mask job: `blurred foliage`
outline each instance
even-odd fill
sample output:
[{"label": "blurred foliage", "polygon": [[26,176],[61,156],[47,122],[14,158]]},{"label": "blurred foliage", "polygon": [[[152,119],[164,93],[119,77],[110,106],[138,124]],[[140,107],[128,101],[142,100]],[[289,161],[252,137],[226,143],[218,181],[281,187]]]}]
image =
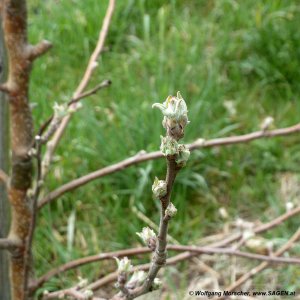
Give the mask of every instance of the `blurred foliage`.
[{"label": "blurred foliage", "polygon": [[[180,90],[188,104],[190,124],[186,129],[185,143],[200,138],[209,138],[241,134],[255,130],[266,116],[274,117],[276,127],[289,126],[299,121],[300,39],[300,4],[295,0],[270,0],[266,1],[202,0],[176,1],[125,0],[118,1],[106,44],[90,87],[105,79],[111,79],[113,83],[111,87],[83,101],[84,106],[73,118],[59,147],[45,189],[50,192],[61,184],[132,155],[141,150],[153,151],[158,149],[163,131],[160,112],[151,110],[151,104],[160,101]],[[257,141],[248,144],[194,151],[188,164],[178,177],[172,199],[178,209],[178,215],[170,227],[170,234],[184,244],[196,243],[201,237],[220,231],[225,225],[218,212],[220,207],[226,207],[231,220],[241,217],[251,220],[261,219],[265,221],[284,212],[285,202],[279,191],[282,175],[299,173],[300,152],[299,137],[295,136]],[[131,211],[133,205],[155,222],[158,222],[157,204],[151,194],[151,185],[155,175],[163,178],[165,170],[164,160],[160,160],[141,164],[103,178],[65,195],[42,210],[36,235],[35,253],[37,270],[39,276],[53,266],[86,255],[140,245],[134,233],[146,225]],[[29,0],[29,32],[32,43],[45,38],[54,43],[54,48],[45,56],[36,62],[32,73],[31,90],[31,101],[37,104],[34,112],[37,128],[51,112],[54,101],[62,103],[70,98],[83,73],[86,64],[96,42],[108,1],[84,0],[39,1]],[[51,289],[70,285],[78,275],[94,278],[114,268],[111,263],[103,263],[100,268],[88,266],[68,273],[47,283],[46,288]],[[296,228],[296,222],[292,220],[268,234],[268,238],[279,236],[286,241]],[[75,227],[73,242],[68,233],[71,221]],[[292,266],[288,271],[292,278],[297,272]],[[290,283],[285,280],[284,287],[288,289]]]}]

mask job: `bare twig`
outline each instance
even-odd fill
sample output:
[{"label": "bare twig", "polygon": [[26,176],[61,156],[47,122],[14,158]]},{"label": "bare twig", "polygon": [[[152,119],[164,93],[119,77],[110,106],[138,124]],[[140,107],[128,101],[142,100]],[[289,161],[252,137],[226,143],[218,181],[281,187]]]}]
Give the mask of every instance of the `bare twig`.
[{"label": "bare twig", "polygon": [[[265,261],[260,264],[256,267],[252,269],[239,278],[238,280],[229,286],[224,289],[229,292],[233,291],[244,283],[249,279],[257,274],[266,268],[270,265],[270,261]],[[290,240],[274,253],[272,257],[277,257],[281,255],[292,247],[295,242],[300,239],[300,229],[298,229],[296,233],[290,238]],[[212,300],[222,299],[226,299],[223,296],[222,298],[217,298]]]},{"label": "bare twig", "polygon": [[[270,222],[258,226],[252,231],[256,234],[258,234],[264,232],[277,226],[291,217],[296,215],[300,213],[300,206],[299,206],[270,221]],[[223,240],[213,243],[208,246],[212,247],[224,247],[229,244],[242,238],[242,233],[234,233],[228,237]]]},{"label": "bare twig", "polygon": [[[149,253],[152,251],[148,248],[135,248],[133,249],[129,249],[117,251],[116,252],[104,253],[83,258],[78,259],[67,263],[51,270],[36,280],[32,282],[30,289],[35,290],[43,285],[47,281],[54,276],[58,275],[69,270],[79,267],[83,265],[99,261],[106,259],[111,259],[115,257],[121,258],[125,256],[134,256],[136,255]],[[277,226],[288,219],[300,213],[300,207],[298,207],[274,219],[267,223],[258,226],[254,228],[254,232],[258,234],[264,232]],[[209,245],[209,248],[213,248],[225,246],[234,241],[242,237],[242,234],[238,233],[232,235],[231,239],[227,238],[220,242]]]},{"label": "bare twig", "polygon": [[90,96],[97,93],[99,90],[107,87],[111,85],[111,80],[104,80],[104,81],[97,85],[93,88],[90,90],[86,92],[82,93],[76,97],[74,97],[69,101],[68,106],[72,106],[71,105],[78,102],[82,99]]},{"label": "bare twig", "polygon": [[42,41],[36,45],[28,45],[26,50],[27,50],[28,59],[32,61],[38,57],[44,54],[50,49],[52,48],[52,44],[48,41],[46,40],[44,40]]},{"label": "bare twig", "polygon": [[5,184],[7,184],[9,179],[8,175],[2,170],[0,168],[0,181],[1,181]]},{"label": "bare twig", "polygon": [[[95,291],[108,284],[116,281],[118,277],[118,272],[113,272],[98,280],[92,283],[85,288],[86,290],[90,290]],[[167,265],[173,265],[179,262],[195,256],[197,254],[186,252],[177,255],[171,258],[167,259],[166,264]],[[142,271],[148,271],[151,264],[147,263],[148,264],[145,264],[133,267],[132,272],[144,270]],[[48,294],[46,299],[55,299],[61,293],[63,293],[70,289],[65,289],[63,290],[62,290],[51,293]],[[147,251],[151,251],[148,249],[147,247]]]},{"label": "bare twig", "polygon": [[[105,88],[111,85],[111,81],[109,80],[105,80],[99,84],[92,89],[86,92],[81,94],[76,98],[72,98],[67,104],[68,108],[69,107],[73,104],[78,102],[82,99],[92,95],[96,93],[101,89]],[[38,135],[41,136],[50,124],[53,119],[54,115],[52,114],[40,127],[38,131]],[[56,127],[55,130],[57,129]]]},{"label": "bare twig", "polygon": [[114,257],[121,258],[127,256],[129,256],[143,254],[151,252],[152,251],[148,248],[144,247],[142,248],[138,248],[122,250],[108,253],[103,253],[83,258],[72,261],[51,270],[41,277],[39,278],[31,284],[31,290],[35,290],[43,285],[43,283],[47,281],[52,277],[62,273],[71,269],[73,269],[89,263],[90,263],[107,259],[113,259]]},{"label": "bare twig", "polygon": [[0,250],[4,250],[4,249],[12,252],[22,246],[22,243],[20,241],[10,238],[0,238]]},{"label": "bare twig", "polygon": [[[158,151],[147,153],[142,151],[137,154],[124,160],[75,179],[61,186],[47,195],[39,201],[39,208],[43,207],[46,204],[56,199],[66,193],[82,186],[92,181],[127,168],[134,165],[147,161],[157,159],[163,157],[162,153]],[[257,139],[290,135],[300,131],[300,123],[289,127],[267,131],[258,131],[243,135],[224,138],[218,138],[205,141],[201,139],[192,143],[187,146],[191,151],[200,148],[206,148],[229,145],[249,142]]]},{"label": "bare twig", "polygon": [[[91,78],[92,74],[96,67],[98,58],[103,48],[113,13],[115,5],[115,0],[109,0],[109,4],[104,18],[102,27],[99,36],[97,44],[90,58],[86,69],[81,81],[75,91],[73,98],[78,98],[83,93],[89,82]],[[45,155],[48,161],[50,161],[57,146],[62,137],[64,131],[68,124],[70,120],[72,115],[68,114],[62,121],[56,131],[52,139],[47,148]],[[42,177],[44,178],[47,171],[46,168]],[[73,103],[72,106],[76,107],[76,103]]]},{"label": "bare twig", "polygon": [[42,148],[41,150],[42,145],[40,135],[35,137],[36,148],[36,152],[35,157],[36,157],[37,165],[36,169],[37,171],[34,189],[33,190],[32,196],[30,195],[32,206],[32,213],[29,234],[27,240],[25,256],[25,265],[24,278],[25,276],[24,283],[24,289],[26,297],[28,297],[30,291],[28,286],[29,280],[29,274],[31,266],[32,256],[32,245],[36,224],[37,212],[38,214],[37,203],[38,199],[42,185],[42,159],[41,154]]}]

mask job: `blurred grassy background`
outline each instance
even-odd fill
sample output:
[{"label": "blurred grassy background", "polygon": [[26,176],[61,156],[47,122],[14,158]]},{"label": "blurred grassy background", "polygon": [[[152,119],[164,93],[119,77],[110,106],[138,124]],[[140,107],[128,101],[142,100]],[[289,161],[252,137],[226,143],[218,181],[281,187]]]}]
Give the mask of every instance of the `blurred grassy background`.
[{"label": "blurred grassy background", "polygon": [[[83,108],[75,114],[59,148],[46,183],[46,190],[51,191],[63,183],[132,155],[140,150],[153,151],[158,149],[163,131],[160,113],[151,109],[151,103],[164,101],[167,96],[180,90],[188,105],[190,124],[186,129],[185,143],[200,138],[210,138],[241,134],[259,129],[259,125],[266,116],[274,117],[276,127],[288,126],[298,122],[300,113],[300,3],[290,0],[280,1],[276,0],[260,1],[209,0],[171,1],[124,0],[118,1],[106,44],[107,48],[99,60],[99,67],[89,87],[109,78],[114,83],[111,87],[83,101]],[[295,135],[290,137],[256,141],[249,144],[194,151],[188,164],[178,177],[172,199],[178,209],[178,215],[170,227],[170,234],[183,244],[193,244],[206,235],[218,232],[225,226],[218,211],[220,207],[226,207],[230,221],[240,218],[266,221],[284,212],[286,201],[296,201],[295,194],[299,193],[299,172],[300,152],[299,137]],[[145,225],[132,211],[133,206],[154,221],[158,221],[158,203],[152,198],[151,185],[155,176],[164,177],[165,165],[163,159],[142,164],[96,181],[65,195],[42,210],[36,234],[35,255],[38,276],[54,266],[82,256],[140,245],[135,233]],[[31,101],[37,104],[34,111],[37,128],[50,114],[55,101],[61,103],[70,98],[82,75],[90,54],[95,45],[108,1],[86,0],[39,1],[29,0],[29,32],[31,43],[46,38],[54,43],[54,48],[34,65],[31,84]],[[115,269],[115,264],[107,262],[72,271],[50,281],[44,287],[50,290],[71,285],[78,275],[91,279]],[[299,268],[291,267],[287,268],[278,267],[276,273],[282,289],[299,289]],[[266,234],[268,238],[276,237],[279,244],[287,240],[300,224],[295,219]],[[182,272],[180,281],[183,291],[173,291],[169,294],[181,300],[186,293],[185,287],[189,281]],[[287,178],[293,178],[293,193],[281,193]],[[175,282],[171,274],[169,287],[174,287]],[[189,264],[185,264],[181,269],[187,271]],[[261,276],[267,276],[271,271],[264,271]],[[269,279],[258,277],[257,282]]]}]

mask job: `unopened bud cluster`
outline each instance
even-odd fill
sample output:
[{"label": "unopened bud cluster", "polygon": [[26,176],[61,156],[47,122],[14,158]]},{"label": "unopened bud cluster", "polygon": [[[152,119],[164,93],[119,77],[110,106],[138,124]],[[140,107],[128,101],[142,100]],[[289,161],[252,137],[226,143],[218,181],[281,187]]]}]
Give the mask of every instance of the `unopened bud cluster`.
[{"label": "unopened bud cluster", "polygon": [[177,211],[177,210],[173,203],[171,201],[165,211],[165,217],[167,217],[171,218],[176,215]]},{"label": "unopened bud cluster", "polygon": [[156,247],[156,242],[157,238],[155,232],[151,229],[148,227],[144,227],[141,233],[136,233],[143,241],[152,251],[154,251]]},{"label": "unopened bud cluster", "polygon": [[167,185],[165,181],[163,180],[159,180],[156,176],[154,182],[152,186],[152,191],[155,198],[160,198],[166,195],[167,193]]},{"label": "unopened bud cluster", "polygon": [[165,156],[175,155],[175,160],[178,165],[182,167],[186,165],[186,163],[189,159],[190,153],[189,149],[187,149],[185,145],[181,144],[177,144],[179,143],[174,139],[173,138],[168,136],[164,137],[161,136],[161,144],[160,149],[164,155]]},{"label": "unopened bud cluster", "polygon": [[132,264],[131,266],[131,261],[126,257],[122,258],[121,260],[116,257],[114,257],[117,263],[118,267],[118,273],[120,274],[125,273],[127,274],[131,272],[133,268]]},{"label": "unopened bud cluster", "polygon": [[163,122],[162,123],[164,127],[167,131],[168,135],[176,140],[178,140],[184,136],[184,128],[189,122],[187,114],[188,113],[187,106],[179,91],[176,96],[168,96],[163,104],[159,103],[155,103],[152,107],[156,107],[161,110],[164,116]]}]

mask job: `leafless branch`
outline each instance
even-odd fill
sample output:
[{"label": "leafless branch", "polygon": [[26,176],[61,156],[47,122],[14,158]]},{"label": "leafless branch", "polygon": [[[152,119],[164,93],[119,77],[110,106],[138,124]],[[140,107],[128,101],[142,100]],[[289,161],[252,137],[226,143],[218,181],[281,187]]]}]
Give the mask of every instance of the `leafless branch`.
[{"label": "leafless branch", "polygon": [[[109,4],[103,22],[102,28],[101,28],[97,44],[89,60],[87,67],[83,76],[74,94],[73,98],[77,98],[81,96],[88,84],[91,78],[92,74],[96,67],[98,58],[103,48],[113,13],[115,5],[115,0],[109,0]],[[50,161],[58,144],[61,139],[65,129],[70,121],[72,115],[68,114],[62,121],[58,127],[46,151],[45,156],[49,162]],[[72,106],[76,107],[76,103],[73,103]],[[48,171],[45,169],[45,173]],[[44,179],[45,174],[43,174]]]},{"label": "leafless branch", "polygon": [[[265,261],[258,266],[264,266],[264,268],[272,263],[289,263],[293,264],[295,263],[300,264],[300,258],[288,258],[278,257],[286,251],[299,239],[300,235],[300,230],[282,247],[272,256],[257,255],[257,254],[241,252],[242,251],[235,251],[231,249],[223,249],[204,247],[184,246],[176,245],[172,245],[168,246],[168,250],[181,251],[186,251],[182,253],[166,260],[166,265],[172,265],[200,254],[206,253],[207,254],[222,254],[240,256],[252,259],[264,260]],[[89,289],[95,291],[108,284],[114,282],[118,277],[118,272],[113,272],[87,286],[86,289]],[[133,251],[136,251],[136,254],[140,254],[150,252],[151,250],[147,248],[136,248],[137,249],[132,249],[131,255],[135,255]],[[150,263],[142,265],[135,266],[132,271],[147,270],[151,267]],[[250,271],[247,276],[251,276],[245,280],[238,285],[233,288],[225,288],[229,291],[232,291],[252,276],[254,271]],[[53,296],[46,298],[48,299],[52,299],[60,293],[70,289],[59,291],[48,294]],[[124,252],[124,256],[129,254]],[[142,252],[143,249],[146,252]],[[263,269],[259,269],[260,272]]]},{"label": "leafless branch", "polygon": [[10,91],[10,90],[7,83],[2,83],[4,84],[0,84],[0,91],[4,93],[9,93]]},{"label": "leafless branch", "polygon": [[37,164],[36,168],[37,172],[35,181],[35,185],[33,189],[32,195],[29,196],[32,204],[32,213],[29,232],[26,245],[25,257],[24,286],[24,290],[27,298],[29,294],[29,285],[28,287],[29,279],[29,274],[31,266],[32,256],[32,245],[36,224],[37,212],[38,214],[37,204],[38,198],[41,190],[42,184],[42,159],[41,155],[42,147],[41,139],[40,135],[35,137],[36,148],[36,152],[35,156]]},{"label": "leafless branch", "polygon": [[9,238],[0,238],[0,250],[4,250],[4,249],[12,252],[23,245],[22,244],[20,241]]},{"label": "leafless branch", "polygon": [[[82,186],[92,181],[127,168],[134,165],[147,161],[157,159],[163,157],[162,153],[158,151],[147,153],[144,151],[140,151],[139,153],[124,160],[75,179],[61,186],[47,195],[39,201],[39,208],[43,207],[47,203],[51,202],[66,193]],[[283,128],[267,131],[258,131],[243,135],[224,138],[219,138],[208,140],[199,139],[187,146],[191,151],[200,148],[206,148],[229,145],[249,142],[258,139],[290,135],[300,131],[300,124],[297,124],[290,127]]]},{"label": "leafless branch", "polygon": [[[238,280],[229,286],[224,289],[229,292],[233,291],[244,283],[249,279],[257,274],[266,268],[270,265],[270,261],[264,261],[256,267],[252,269],[239,278]],[[292,247],[295,242],[300,239],[300,229],[298,229],[296,233],[291,237],[289,241],[285,244],[273,254],[273,257],[277,257],[281,255]],[[226,299],[223,297],[221,298],[216,298],[212,300],[222,299]]]},{"label": "leafless branch", "polygon": [[52,43],[46,40],[44,40],[42,41],[36,45],[28,45],[27,48],[27,53],[28,59],[32,61],[40,56],[44,54],[50,49],[52,48]]},{"label": "leafless branch", "polygon": [[[54,276],[58,275],[69,270],[79,267],[83,265],[107,259],[111,259],[115,257],[121,258],[127,256],[132,256],[149,253],[152,251],[148,248],[136,248],[130,249],[123,250],[107,253],[98,254],[83,258],[78,259],[67,263],[51,270],[36,280],[32,282],[30,289],[34,291],[35,290],[43,285],[47,281]],[[253,230],[255,234],[262,233],[275,227],[279,225],[283,222],[292,217],[300,213],[300,207],[298,207],[274,219],[267,223],[258,226]],[[239,233],[231,235],[231,238],[227,238],[217,243],[213,243],[208,246],[210,248],[223,247],[241,238],[242,234]]]},{"label": "leafless branch", "polygon": [[97,93],[99,90],[107,87],[111,85],[111,80],[104,80],[104,81],[97,85],[95,87],[88,91],[80,94],[79,96],[75,97],[72,98],[68,104],[68,106],[70,106],[75,103],[76,103],[82,99],[90,96]]},{"label": "leafless branch", "polygon": [[[98,280],[92,283],[85,288],[94,291],[98,290],[102,287],[108,284],[116,281],[118,277],[118,273],[117,272],[113,272]],[[173,265],[179,262],[195,256],[197,254],[186,252],[177,255],[171,258],[167,259],[166,264],[167,265]],[[132,272],[137,271],[141,271],[141,270],[145,271],[149,270],[151,264],[147,263],[142,265],[136,266],[133,268]],[[46,299],[55,299],[59,294],[64,292],[69,289],[63,289],[65,290],[58,291],[51,293],[48,294]],[[149,250],[148,247],[147,250]]]},{"label": "leafless branch", "polygon": [[0,168],[0,181],[1,181],[5,184],[7,184],[9,179],[8,175],[2,170]]},{"label": "leafless branch", "polygon": [[[27,191],[31,187],[32,181],[32,159],[29,153],[33,143],[33,124],[32,115],[29,103],[29,78],[33,60],[45,52],[46,48],[49,48],[49,43],[43,43],[36,47],[32,46],[28,43],[27,30],[27,9],[25,0],[2,0],[1,5],[2,9],[1,18],[3,22],[3,30],[9,66],[7,83],[3,84],[1,90],[8,93],[8,100],[10,108],[10,124],[11,132],[10,136],[11,154],[11,174],[8,187],[8,195],[11,207],[12,214],[10,230],[8,238],[20,241],[21,245],[10,257],[10,268],[12,299],[25,299],[25,293],[24,286],[25,284],[25,272],[26,264],[25,257],[26,245],[30,230],[30,224],[32,216],[32,212],[28,203]],[[28,50],[31,50],[34,55],[30,56]]]},{"label": "leafless branch", "polygon": [[[92,89],[84,93],[83,93],[76,98],[72,98],[67,104],[68,107],[82,99],[92,95],[98,92],[98,91],[111,85],[111,81],[109,80],[105,80],[99,84]],[[37,135],[42,136],[45,131],[50,124],[53,119],[54,115],[52,114],[40,127]],[[46,141],[46,143],[55,131],[51,134],[48,134],[49,137],[45,139]],[[58,128],[57,127],[53,129],[55,130]],[[58,123],[57,126],[59,125]]]}]

